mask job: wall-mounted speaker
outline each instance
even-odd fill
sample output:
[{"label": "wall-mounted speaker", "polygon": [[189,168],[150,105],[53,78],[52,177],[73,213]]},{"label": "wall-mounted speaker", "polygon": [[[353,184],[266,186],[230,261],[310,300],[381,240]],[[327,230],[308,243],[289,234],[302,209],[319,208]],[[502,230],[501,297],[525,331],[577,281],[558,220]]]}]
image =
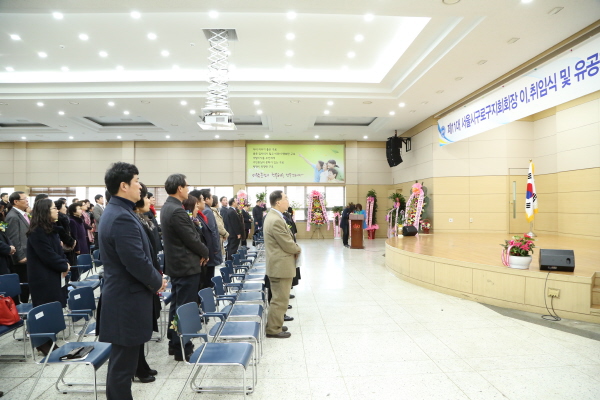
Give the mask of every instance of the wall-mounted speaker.
[{"label": "wall-mounted speaker", "polygon": [[386,148],[386,153],[387,161],[390,167],[396,166],[403,162],[401,155],[401,150],[402,142],[401,138],[396,136],[392,136],[387,139]]}]

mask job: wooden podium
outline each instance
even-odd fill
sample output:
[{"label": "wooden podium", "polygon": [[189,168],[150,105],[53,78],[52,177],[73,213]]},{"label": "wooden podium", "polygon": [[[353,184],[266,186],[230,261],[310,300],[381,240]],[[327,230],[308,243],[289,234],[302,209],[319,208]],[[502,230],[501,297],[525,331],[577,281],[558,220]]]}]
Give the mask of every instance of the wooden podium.
[{"label": "wooden podium", "polygon": [[363,249],[363,227],[364,215],[360,214],[350,214],[349,217],[350,221],[351,237],[351,249]]}]

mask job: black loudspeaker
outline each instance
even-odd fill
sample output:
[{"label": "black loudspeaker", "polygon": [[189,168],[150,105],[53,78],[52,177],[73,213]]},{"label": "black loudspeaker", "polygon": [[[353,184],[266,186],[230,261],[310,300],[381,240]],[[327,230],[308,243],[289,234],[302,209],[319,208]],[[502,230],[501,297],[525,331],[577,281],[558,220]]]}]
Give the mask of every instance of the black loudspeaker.
[{"label": "black loudspeaker", "polygon": [[386,149],[386,153],[387,161],[390,167],[396,166],[403,162],[401,155],[401,150],[402,142],[400,138],[396,136],[387,138]]},{"label": "black loudspeaker", "polygon": [[573,272],[575,267],[574,250],[545,249],[540,249],[539,264],[540,270],[557,271]]},{"label": "black loudspeaker", "polygon": [[402,231],[402,235],[405,236],[413,236],[417,235],[418,231],[416,227],[411,225],[412,226],[403,226]]}]

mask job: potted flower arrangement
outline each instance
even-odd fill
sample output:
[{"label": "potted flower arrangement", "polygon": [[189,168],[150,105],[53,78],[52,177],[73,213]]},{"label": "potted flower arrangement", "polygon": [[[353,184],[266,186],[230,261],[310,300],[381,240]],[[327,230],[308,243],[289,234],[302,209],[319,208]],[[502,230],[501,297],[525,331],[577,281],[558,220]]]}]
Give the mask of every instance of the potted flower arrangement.
[{"label": "potted flower arrangement", "polygon": [[430,233],[431,225],[431,221],[428,219],[424,219],[419,222],[421,229],[425,235]]},{"label": "potted flower arrangement", "polygon": [[505,243],[500,245],[503,247],[502,258],[503,265],[518,269],[528,269],[532,259],[531,253],[533,253],[533,249],[535,246],[534,241],[535,239],[525,233],[523,236],[513,236],[511,240],[505,240]]}]

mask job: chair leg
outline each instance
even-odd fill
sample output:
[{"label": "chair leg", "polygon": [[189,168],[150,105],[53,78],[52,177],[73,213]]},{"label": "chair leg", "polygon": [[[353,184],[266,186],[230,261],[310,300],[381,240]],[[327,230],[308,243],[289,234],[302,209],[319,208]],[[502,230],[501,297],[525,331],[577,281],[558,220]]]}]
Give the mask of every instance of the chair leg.
[{"label": "chair leg", "polygon": [[[49,357],[47,355],[43,364],[39,374],[26,399],[30,399],[43,373],[43,371],[48,361]],[[53,343],[48,354],[49,354],[53,351],[55,346],[55,342],[53,342]]]},{"label": "chair leg", "polygon": [[98,400],[97,393],[97,379],[96,370],[94,366],[92,364],[92,368],[94,369],[94,391],[95,399]]},{"label": "chair leg", "polygon": [[55,383],[55,387],[58,392],[64,392],[58,387],[60,381],[63,385],[67,385],[64,380],[64,378],[69,367],[69,365],[65,365],[61,373],[57,379],[57,380]]}]

